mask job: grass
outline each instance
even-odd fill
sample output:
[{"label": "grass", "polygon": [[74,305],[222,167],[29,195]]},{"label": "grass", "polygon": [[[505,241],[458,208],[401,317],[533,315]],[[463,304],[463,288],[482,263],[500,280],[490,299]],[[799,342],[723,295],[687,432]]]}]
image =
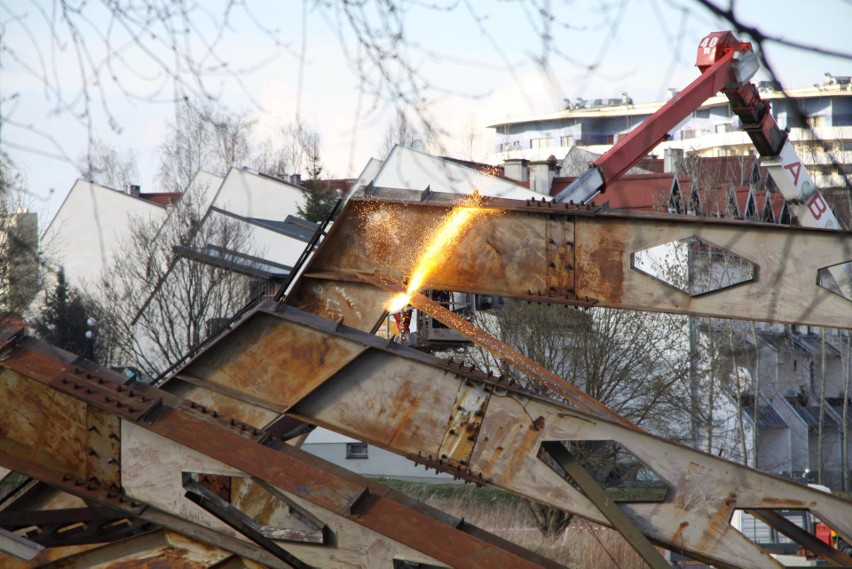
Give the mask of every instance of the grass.
[{"label": "grass", "polygon": [[531,513],[523,500],[513,495],[494,488],[460,484],[418,484],[384,479],[383,483],[411,497],[475,525],[500,537],[574,569],[605,569],[610,568],[633,569],[645,569],[646,565],[617,532],[577,517],[571,523],[561,536],[554,538],[544,537],[535,527]]}]

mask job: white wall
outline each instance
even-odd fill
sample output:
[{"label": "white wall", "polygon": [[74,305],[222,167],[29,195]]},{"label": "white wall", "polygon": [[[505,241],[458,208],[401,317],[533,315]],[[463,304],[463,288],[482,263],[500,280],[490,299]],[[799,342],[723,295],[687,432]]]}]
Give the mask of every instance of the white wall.
[{"label": "white wall", "polygon": [[75,287],[82,288],[98,279],[101,273],[121,251],[121,243],[129,236],[129,220],[134,216],[146,219],[165,219],[167,210],[162,206],[89,182],[78,179],[43,235],[42,244],[51,265],[64,266],[67,281]]},{"label": "white wall", "polygon": [[304,200],[304,190],[282,181],[274,180],[239,168],[231,168],[225,178],[211,205],[216,207],[242,216],[283,221],[287,215],[298,215],[298,207]]}]

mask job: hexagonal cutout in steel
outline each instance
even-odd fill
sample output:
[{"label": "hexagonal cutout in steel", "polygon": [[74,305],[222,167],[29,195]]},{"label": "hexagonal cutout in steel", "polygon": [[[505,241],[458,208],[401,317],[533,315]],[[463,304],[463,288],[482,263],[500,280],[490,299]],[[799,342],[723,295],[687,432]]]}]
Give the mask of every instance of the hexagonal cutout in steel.
[{"label": "hexagonal cutout in steel", "polygon": [[818,270],[817,285],[852,302],[852,260],[847,262],[822,268]]},{"label": "hexagonal cutout in steel", "polygon": [[696,296],[716,292],[736,285],[754,280],[757,272],[755,263],[694,235],[686,238],[666,243],[632,253],[631,258],[632,268],[653,278],[690,296]]},{"label": "hexagonal cutout in steel", "polygon": [[[614,502],[657,502],[665,500],[670,486],[649,466],[618,442],[611,440],[576,440],[559,442],[572,460],[576,460],[606,492]],[[558,456],[553,455],[547,450],[550,443],[544,443],[537,456],[561,476],[573,483]]]}]

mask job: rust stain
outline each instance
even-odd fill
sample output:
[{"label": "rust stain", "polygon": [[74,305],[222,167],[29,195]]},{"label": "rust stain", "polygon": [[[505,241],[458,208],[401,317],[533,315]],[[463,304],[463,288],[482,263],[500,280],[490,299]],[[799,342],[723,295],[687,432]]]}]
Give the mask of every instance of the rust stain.
[{"label": "rust stain", "polygon": [[689,527],[689,522],[685,521],[680,523],[678,528],[672,536],[671,543],[679,545],[682,552],[684,544],[683,535],[685,530]]},{"label": "rust stain", "polygon": [[505,469],[506,477],[505,483],[509,483],[513,478],[514,473],[520,472],[520,467],[533,453],[542,434],[542,431],[537,430],[531,425],[526,431],[522,440],[516,447],[512,449],[512,454],[509,463]]},{"label": "rust stain", "polygon": [[109,569],[206,569],[209,565],[208,563],[193,559],[190,551],[183,549],[171,547],[167,547],[158,554],[153,555],[142,551],[137,559],[128,559],[112,562]]},{"label": "rust stain", "polygon": [[397,438],[403,430],[410,422],[412,417],[417,410],[417,404],[415,399],[410,399],[405,405],[405,411],[401,418],[398,420],[398,424],[396,428],[388,441],[388,445],[393,445]]},{"label": "rust stain", "polygon": [[761,504],[795,509],[798,508],[807,508],[815,504],[812,502],[806,502],[799,500],[788,499],[766,496],[761,499]]},{"label": "rust stain", "polygon": [[231,390],[286,409],[343,367],[367,348],[354,342],[313,330],[271,315],[259,313],[254,316],[254,325],[240,327],[218,344],[219,349],[207,352],[186,370],[189,375],[200,377]]},{"label": "rust stain", "polygon": [[118,416],[111,414],[88,403],[86,407],[86,444],[85,465],[87,478],[94,477],[100,485],[107,487],[121,488],[120,470],[121,458],[120,453],[121,431],[121,422]]},{"label": "rust stain", "polygon": [[713,551],[717,547],[724,537],[724,536],[732,527],[729,522],[736,502],[736,494],[731,493],[715,512],[711,514],[708,520],[708,529],[701,534],[696,546],[696,551]]},{"label": "rust stain", "polygon": [[3,433],[0,447],[11,454],[73,475],[81,478],[85,477],[85,461],[84,457],[86,434],[85,426],[86,404],[52,389],[32,379],[25,378],[7,369],[0,378],[0,429]]},{"label": "rust stain", "polygon": [[610,303],[620,303],[624,290],[625,271],[628,270],[630,252],[627,244],[629,233],[623,225],[611,220],[591,222],[578,218],[575,227],[576,238],[575,251],[577,262],[577,295],[582,298],[586,296]]}]

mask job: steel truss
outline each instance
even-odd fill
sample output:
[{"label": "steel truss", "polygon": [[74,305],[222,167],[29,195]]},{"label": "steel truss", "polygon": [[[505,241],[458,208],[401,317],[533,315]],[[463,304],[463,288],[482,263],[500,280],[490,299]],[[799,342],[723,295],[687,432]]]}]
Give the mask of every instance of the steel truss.
[{"label": "steel truss", "polygon": [[[329,428],[479,484],[489,484],[617,528],[653,563],[647,541],[722,566],[778,567],[777,563],[728,524],[734,509],[755,510],[771,522],[776,509],[808,508],[845,537],[852,537],[852,511],[848,502],[647,434],[533,364],[515,358],[501,343],[461,324],[417,294],[411,303],[484,345],[563,398],[561,404],[483,372],[423,354],[372,334],[386,315],[383,306],[411,271],[414,255],[395,254],[428,235],[457,198],[374,189],[371,198],[350,202],[284,301],[263,303],[158,388],[130,383],[122,377],[21,335],[7,334],[0,352],[0,466],[48,484],[52,493],[31,510],[31,533],[0,536],[0,549],[43,565],[52,551],[83,567],[96,556],[118,560],[137,547],[164,557],[182,555],[216,567],[348,566],[392,567],[401,560],[441,567],[553,567],[557,565],[286,444],[312,424]],[[623,214],[561,204],[486,199],[485,214],[454,247],[452,256],[427,279],[426,287],[586,306],[592,305],[842,327],[852,327],[852,302],[820,286],[820,270],[852,261],[852,235],[845,233],[668,216]],[[747,278],[718,291],[686,292],[636,269],[636,252],[691,238],[727,251],[754,265]],[[665,486],[661,496],[608,503],[595,483],[576,469],[569,446],[614,441],[657,474]],[[63,540],[49,521],[78,508],[80,523],[108,517],[130,538],[95,548],[85,530]],[[30,504],[23,490],[0,500],[0,514]],[[795,541],[815,549],[813,536],[798,535]],[[40,549],[37,536],[52,536],[49,549]]]}]

